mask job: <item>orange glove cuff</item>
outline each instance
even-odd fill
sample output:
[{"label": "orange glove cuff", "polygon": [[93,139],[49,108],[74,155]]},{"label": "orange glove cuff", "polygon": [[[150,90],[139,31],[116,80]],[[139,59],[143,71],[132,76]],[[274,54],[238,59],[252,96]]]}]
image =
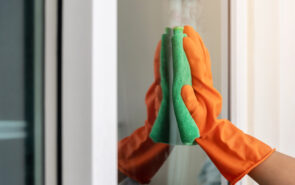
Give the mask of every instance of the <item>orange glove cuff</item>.
[{"label": "orange glove cuff", "polygon": [[204,150],[222,174],[230,183],[230,184],[234,184],[239,181],[239,180],[271,155],[275,151],[271,147],[257,139],[251,136],[244,133],[227,120],[218,120],[218,123],[216,123],[216,127],[204,136],[202,136],[196,140],[198,143]]}]

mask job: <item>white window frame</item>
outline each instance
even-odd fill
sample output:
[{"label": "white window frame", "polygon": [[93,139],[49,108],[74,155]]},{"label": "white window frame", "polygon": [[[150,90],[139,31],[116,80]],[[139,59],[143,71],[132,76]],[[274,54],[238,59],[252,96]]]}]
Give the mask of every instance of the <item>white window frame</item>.
[{"label": "white window frame", "polygon": [[92,112],[93,110],[92,119],[93,124],[92,129],[92,160],[93,164],[92,173],[92,181],[93,185],[108,184],[117,184],[117,122],[118,124],[117,115],[117,0],[111,0],[105,1],[101,0],[99,1],[93,1],[92,12],[93,23],[92,31],[93,35],[92,52]]},{"label": "white window frame", "polygon": [[44,153],[45,157],[44,166],[45,173],[44,174],[44,181],[45,185],[57,185],[57,122],[57,116],[56,112],[57,104],[57,56],[56,50],[57,44],[57,1],[45,0],[44,8],[45,12],[45,47],[45,53],[44,51],[45,59],[44,70],[45,74],[44,93],[45,97],[44,120],[45,121],[44,128],[44,132],[45,136],[44,143],[45,144]]},{"label": "white window frame", "polygon": [[62,122],[63,126],[62,130],[62,140],[63,149],[62,154],[63,162],[62,179],[63,185],[79,185],[84,184],[99,185],[104,184],[113,185],[117,184],[117,68],[117,7],[117,0],[111,0],[105,1],[101,0],[63,0],[63,38],[62,75],[63,91],[62,96],[63,114]]}]

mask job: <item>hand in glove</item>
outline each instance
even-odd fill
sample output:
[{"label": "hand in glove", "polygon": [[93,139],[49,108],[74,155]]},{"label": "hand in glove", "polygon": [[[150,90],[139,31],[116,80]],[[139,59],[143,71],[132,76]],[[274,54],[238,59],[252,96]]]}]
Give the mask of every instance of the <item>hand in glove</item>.
[{"label": "hand in glove", "polygon": [[183,38],[183,46],[188,60],[190,64],[192,79],[192,86],[188,85],[183,86],[181,93],[186,106],[198,127],[200,132],[200,137],[195,140],[203,149],[226,179],[233,185],[245,175],[271,155],[274,150],[270,147],[257,139],[244,133],[236,127],[228,120],[217,118],[221,111],[222,105],[222,97],[214,87],[212,77],[210,59],[209,53],[198,33],[190,26],[184,26],[184,32],[188,36]]},{"label": "hand in glove", "polygon": [[119,141],[118,148],[118,167],[121,172],[126,175],[140,183],[148,183],[165,161],[169,154],[169,145],[161,143],[154,143],[149,137],[150,133],[160,107],[162,96],[161,88],[160,83],[160,58],[161,42],[159,42],[157,46],[156,53],[154,59],[154,74],[155,80],[147,92],[145,100],[147,107],[147,120],[145,121],[145,125],[141,127],[136,130],[129,136]]}]

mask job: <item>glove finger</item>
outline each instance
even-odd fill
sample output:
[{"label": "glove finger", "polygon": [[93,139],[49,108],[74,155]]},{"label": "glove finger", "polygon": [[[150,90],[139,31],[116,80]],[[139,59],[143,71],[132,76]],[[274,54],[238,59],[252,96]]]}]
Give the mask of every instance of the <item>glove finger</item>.
[{"label": "glove finger", "polygon": [[156,87],[155,90],[155,102],[154,104],[155,108],[156,116],[158,116],[158,113],[160,108],[163,95],[162,94],[162,90],[160,85]]},{"label": "glove finger", "polygon": [[160,71],[160,61],[161,45],[161,40],[160,40],[157,45],[154,57],[154,74],[155,82],[158,84],[160,84],[160,78],[161,80]]},{"label": "glove finger", "polygon": [[190,65],[192,79],[192,83],[194,87],[198,87],[200,85],[199,82],[200,81],[204,81],[205,79],[206,69],[204,56],[200,43],[196,44],[193,41],[190,37],[184,37],[183,40],[183,47]]},{"label": "glove finger", "polygon": [[210,81],[212,86],[213,86],[212,69],[211,71],[211,61],[209,52],[207,48],[205,48],[205,52],[206,56],[205,58],[206,62],[205,61],[207,68],[207,72],[208,70],[207,75],[207,76],[209,80]]},{"label": "glove finger", "polygon": [[155,80],[149,88],[147,92],[145,97],[145,101],[147,108],[147,116],[148,122],[152,124],[155,120],[156,118],[156,114],[159,108],[162,94],[158,94],[162,92],[160,91],[159,90],[160,82],[161,78],[160,73],[160,62],[161,40],[160,40],[157,45],[154,57],[154,76]]},{"label": "glove finger", "polygon": [[192,117],[196,123],[200,131],[201,132],[204,127],[205,122],[206,124],[206,119],[207,111],[205,102],[201,99],[203,98],[198,98],[198,97],[195,92],[192,86],[188,85],[184,85],[182,88],[181,93],[182,98],[186,106]]},{"label": "glove finger", "polygon": [[195,31],[194,28],[188,25],[187,25],[185,26],[184,27],[184,33],[186,33],[193,41],[196,45],[200,44],[202,49],[205,61],[206,66],[206,70],[205,75],[212,80],[211,64],[210,60],[210,56],[208,50],[205,45],[201,37],[198,32]]},{"label": "glove finger", "polygon": [[199,34],[195,31],[193,27],[188,25],[185,25],[184,28],[183,33],[184,33],[193,40],[195,44],[198,44],[200,39],[200,38]]},{"label": "glove finger", "polygon": [[[201,45],[203,49],[205,57],[204,56],[205,60],[205,64],[207,69],[207,73],[206,74],[209,80],[210,79],[212,82],[212,76],[211,63],[210,56],[209,52],[204,43],[205,42],[203,42],[201,37],[199,37]],[[198,34],[197,31],[196,33]]]}]

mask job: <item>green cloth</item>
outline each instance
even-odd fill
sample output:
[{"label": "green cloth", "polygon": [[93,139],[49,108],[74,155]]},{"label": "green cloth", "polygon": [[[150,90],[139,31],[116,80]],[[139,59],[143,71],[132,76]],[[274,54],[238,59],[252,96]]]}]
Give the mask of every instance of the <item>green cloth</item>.
[{"label": "green cloth", "polygon": [[172,31],[170,28],[166,28],[166,32],[162,36],[161,46],[160,61],[160,69],[161,81],[162,99],[159,111],[151,132],[150,137],[154,142],[158,142],[169,143],[170,139],[170,114],[169,107],[171,102],[169,100],[170,93],[169,90],[169,62],[171,59],[171,50],[172,48],[171,43]]},{"label": "green cloth", "polygon": [[[161,87],[162,91],[162,99],[158,115],[152,129],[150,136],[153,141],[176,145],[178,144],[191,145],[196,145],[195,139],[199,137],[199,130],[197,126],[186,107],[181,96],[181,88],[185,85],[192,85],[190,66],[183,48],[183,37],[186,37],[183,33],[183,27],[175,27],[173,37],[171,28],[166,28],[166,33],[162,35],[161,53],[160,62]],[[177,141],[180,135],[181,142]],[[171,55],[173,60],[173,66],[172,66]],[[168,69],[173,68],[173,71]]]}]

